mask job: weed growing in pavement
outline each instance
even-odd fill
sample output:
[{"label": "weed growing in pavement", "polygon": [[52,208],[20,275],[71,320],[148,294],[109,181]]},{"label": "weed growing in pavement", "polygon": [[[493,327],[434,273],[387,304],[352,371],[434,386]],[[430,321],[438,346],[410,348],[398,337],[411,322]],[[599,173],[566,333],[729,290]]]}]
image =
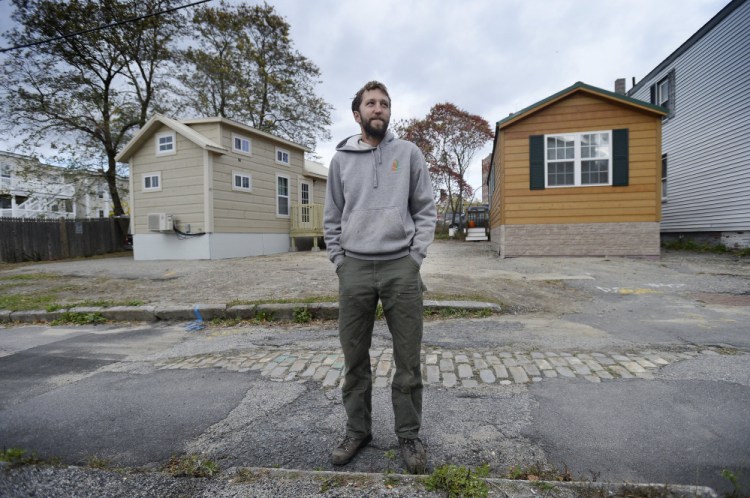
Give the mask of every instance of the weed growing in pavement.
[{"label": "weed growing in pavement", "polygon": [[309,309],[305,306],[306,307],[295,307],[293,310],[293,319],[295,323],[309,323],[313,318],[312,314]]},{"label": "weed growing in pavement", "polygon": [[743,487],[740,483],[740,476],[736,473],[728,469],[723,469],[721,472],[721,476],[726,479],[731,483],[733,489],[730,493],[726,493],[723,495],[727,498],[745,498],[750,497],[750,490],[745,491],[741,488]]},{"label": "weed growing in pavement", "polygon": [[437,468],[425,481],[426,488],[431,491],[442,491],[446,492],[449,498],[463,497],[470,498],[482,498],[488,496],[489,488],[487,484],[483,479],[489,475],[489,465],[486,464],[473,471],[465,467],[453,465],[444,465]]},{"label": "weed growing in pavement", "polygon": [[183,477],[210,478],[219,472],[219,466],[212,460],[203,458],[199,455],[193,454],[181,456],[172,456],[165,466],[163,470],[174,477]]},{"label": "weed growing in pavement", "polygon": [[28,465],[41,463],[41,461],[34,452],[28,454],[27,450],[20,448],[8,448],[0,452],[0,461],[8,464],[12,466]]},{"label": "weed growing in pavement", "polygon": [[378,303],[375,314],[376,320],[380,320],[384,318],[384,311],[381,303]]},{"label": "weed growing in pavement", "polygon": [[238,483],[252,483],[256,481],[269,474],[268,470],[263,470],[255,472],[253,470],[246,468],[240,468],[235,472],[229,482]]},{"label": "weed growing in pavement", "polygon": [[111,466],[111,462],[107,459],[96,456],[92,456],[86,460],[86,464],[88,467],[100,469],[109,469]]},{"label": "weed growing in pavement", "polygon": [[59,457],[52,457],[48,459],[42,459],[37,456],[36,452],[29,452],[25,449],[21,448],[7,448],[0,451],[0,463],[4,463],[12,467],[26,465],[50,465],[54,466],[62,464]]},{"label": "weed growing in pavement", "polygon": [[252,322],[257,323],[263,323],[272,322],[274,319],[273,313],[261,310],[257,310],[253,315]]},{"label": "weed growing in pavement", "polygon": [[59,325],[75,324],[78,325],[92,325],[104,323],[107,321],[101,313],[95,312],[91,313],[73,312],[65,312],[57,319],[52,321],[50,324],[54,326]]},{"label": "weed growing in pavement", "polygon": [[336,488],[346,487],[357,488],[363,488],[372,484],[372,478],[364,476],[351,476],[335,475],[328,477],[320,477],[316,478],[321,482],[319,490],[321,494]]},{"label": "weed growing in pavement", "polygon": [[53,303],[56,298],[54,295],[46,294],[28,293],[30,294],[4,294],[0,296],[0,309],[3,309],[11,311],[24,311],[45,309]]}]

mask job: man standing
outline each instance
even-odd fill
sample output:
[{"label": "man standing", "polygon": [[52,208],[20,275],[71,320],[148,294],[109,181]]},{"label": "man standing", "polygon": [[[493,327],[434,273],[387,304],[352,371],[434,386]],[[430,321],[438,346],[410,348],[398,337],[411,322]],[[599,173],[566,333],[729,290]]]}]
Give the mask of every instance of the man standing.
[{"label": "man standing", "polygon": [[422,394],[420,351],[423,330],[421,264],[434,237],[436,213],[429,173],[422,153],[413,143],[398,139],[388,129],[391,112],[391,101],[385,85],[372,80],[356,93],[352,105],[354,119],[360,126],[362,132],[341,142],[330,165],[324,219],[325,240],[330,260],[335,264],[339,280],[339,336],[345,359],[345,376],[342,394],[347,417],[346,436],[331,456],[333,465],[344,465],[371,441],[372,375],[369,352],[377,306],[379,299],[392,337],[396,372],[392,382],[392,401],[395,418],[395,430],[406,467],[412,473],[424,472],[426,464],[426,451],[418,436],[421,424]]}]

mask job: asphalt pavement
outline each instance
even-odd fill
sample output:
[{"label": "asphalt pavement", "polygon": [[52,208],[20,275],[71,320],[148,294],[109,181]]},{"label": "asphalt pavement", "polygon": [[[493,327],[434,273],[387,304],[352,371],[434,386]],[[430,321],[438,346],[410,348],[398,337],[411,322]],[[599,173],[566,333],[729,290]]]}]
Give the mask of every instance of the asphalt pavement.
[{"label": "asphalt pavement", "polygon": [[[428,446],[430,471],[444,464],[490,468],[490,496],[580,496],[611,482],[610,492],[635,483],[652,483],[676,496],[712,496],[733,490],[726,471],[737,477],[744,493],[750,493],[750,348],[750,274],[747,263],[719,260],[717,266],[696,263],[691,255],[689,266],[620,260],[596,261],[595,271],[584,272],[586,260],[572,259],[555,267],[554,285],[574,296],[579,306],[568,313],[502,313],[480,318],[429,319],[425,324],[423,366],[425,385],[423,439]],[[0,496],[445,496],[427,491],[415,478],[402,477],[403,463],[389,450],[397,450],[390,400],[390,379],[393,373],[389,334],[383,321],[377,322],[372,351],[374,378],[373,443],[342,469],[329,464],[329,453],[343,435],[345,417],[340,397],[342,360],[334,321],[275,324],[208,325],[203,330],[187,330],[185,321],[153,322],[127,321],[95,326],[57,326],[8,323],[0,331],[0,446],[25,449],[63,465],[6,466],[0,472]],[[217,463],[221,471],[212,479],[175,478],[161,471],[173,455],[198,455]],[[514,468],[541,474],[542,479],[568,475],[577,483],[542,486],[538,481],[505,481]],[[515,271],[535,260],[513,261]]]}]

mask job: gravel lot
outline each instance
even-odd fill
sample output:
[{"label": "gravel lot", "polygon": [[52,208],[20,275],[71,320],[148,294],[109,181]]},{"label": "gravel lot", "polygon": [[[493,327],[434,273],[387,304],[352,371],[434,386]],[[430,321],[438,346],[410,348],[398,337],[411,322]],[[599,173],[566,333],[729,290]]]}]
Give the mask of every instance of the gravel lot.
[{"label": "gravel lot", "polygon": [[[750,265],[747,260],[730,255],[701,254],[665,251],[660,260],[586,257],[578,258],[498,258],[487,243],[470,243],[454,241],[436,241],[431,247],[422,269],[428,299],[458,297],[501,302],[509,312],[560,314],[581,311],[592,297],[590,290],[578,284],[595,281],[600,287],[610,282],[620,288],[649,281],[668,282],[689,280],[704,289],[704,299],[720,299],[716,294],[729,294],[723,298],[750,304]],[[38,263],[0,264],[0,280],[6,293],[40,293],[52,295],[58,304],[79,303],[83,301],[141,302],[145,304],[223,304],[236,301],[314,297],[333,298],[337,292],[337,279],[324,251],[208,261],[134,261],[129,253],[111,257]],[[39,278],[24,280],[9,280],[13,275],[36,274]]]}]

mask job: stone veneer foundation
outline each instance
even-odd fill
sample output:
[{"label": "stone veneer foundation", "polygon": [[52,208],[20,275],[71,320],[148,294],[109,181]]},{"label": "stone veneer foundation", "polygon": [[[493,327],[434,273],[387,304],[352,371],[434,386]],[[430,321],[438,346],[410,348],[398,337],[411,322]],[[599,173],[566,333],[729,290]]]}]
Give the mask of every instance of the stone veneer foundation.
[{"label": "stone veneer foundation", "polygon": [[503,225],[491,230],[491,238],[493,247],[501,257],[539,256],[615,256],[660,257],[660,224],[656,222],[631,222],[627,223],[554,224]]}]

